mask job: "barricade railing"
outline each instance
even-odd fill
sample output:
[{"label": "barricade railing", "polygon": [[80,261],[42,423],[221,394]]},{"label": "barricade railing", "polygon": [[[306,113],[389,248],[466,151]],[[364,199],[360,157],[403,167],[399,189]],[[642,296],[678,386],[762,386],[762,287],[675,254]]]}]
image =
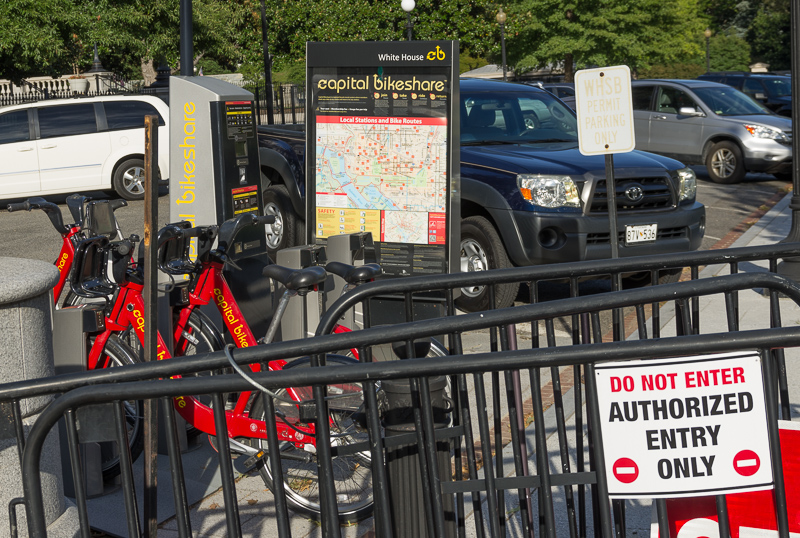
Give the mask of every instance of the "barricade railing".
[{"label": "barricade railing", "polygon": [[[800,346],[800,327],[781,327],[770,305],[764,328],[741,330],[729,324],[731,333],[694,334],[686,316],[676,336],[662,337],[655,343],[647,338],[644,310],[650,304],[671,301],[683,312],[691,300],[721,295],[728,306],[739,291],[761,289],[800,305],[800,287],[775,274],[753,273],[726,276],[546,302],[503,309],[367,329],[234,351],[240,365],[311,354],[316,356],[337,350],[413,341],[442,334],[453,335],[453,356],[253,374],[254,379],[271,390],[294,386],[324,387],[333,383],[362,383],[367,396],[366,421],[370,435],[369,446],[350,448],[370,452],[375,500],[375,532],[380,537],[393,536],[383,451],[394,443],[416,443],[421,449],[426,522],[430,536],[475,536],[586,536],[591,524],[594,536],[626,536],[625,513],[617,500],[610,509],[599,422],[594,364],[605,361],[689,356],[746,349],[760,352],[764,367],[768,423],[780,535],[787,537],[785,494],[777,434],[779,350]],[[18,436],[27,514],[32,536],[45,536],[39,465],[44,438],[61,416],[69,418],[80,406],[145,398],[162,398],[169,426],[173,431],[171,397],[189,394],[215,394],[216,430],[225,429],[222,394],[252,390],[239,376],[207,376],[173,379],[169,377],[225,368],[228,359],[221,352],[199,356],[0,386],[0,403],[11,407],[15,431],[22,432],[18,402],[25,398],[68,391],[44,411],[25,440]],[[383,436],[375,394],[376,382],[410,379],[417,417],[414,430],[392,439]],[[606,311],[633,307],[640,339],[604,342],[601,316]],[[437,429],[428,394],[430,377],[450,376],[454,403],[452,424]],[[320,459],[323,536],[339,535],[330,454]],[[218,442],[225,497],[226,528],[229,536],[241,536],[235,485],[226,444]],[[191,536],[190,520],[183,492],[180,456],[174,436],[168,436],[179,536]],[[513,326],[544,323],[547,348],[515,349]],[[499,346],[478,354],[464,354],[462,334],[488,329],[499,334]],[[123,485],[130,535],[139,536],[130,464],[123,456]],[[574,407],[568,414],[563,403],[546,410],[543,386],[551,386],[556,405],[568,390],[558,379],[572,367]],[[578,317],[579,341],[559,345],[553,319]],[[275,491],[275,512],[279,536],[291,536],[289,517],[281,490]],[[437,443],[449,442],[452,467],[441,473],[437,461]],[[665,502],[656,500],[661,536],[668,536]],[[267,420],[267,435],[276,438],[275,420]],[[519,402],[529,394],[533,409],[526,412]],[[82,521],[87,521],[85,502],[78,498]],[[118,431],[124,436],[122,412],[117,410]],[[279,468],[278,453],[269,452],[273,468]],[[513,452],[512,464],[506,463],[505,445]],[[583,502],[588,490],[591,501],[591,515]],[[557,524],[556,511],[568,522],[563,528]],[[512,442],[505,443],[501,430],[509,432]],[[726,317],[734,316],[734,308],[726,308]],[[330,447],[330,438],[317,444]],[[523,420],[526,413],[532,414],[533,421]],[[591,466],[584,464],[588,452]]]}]

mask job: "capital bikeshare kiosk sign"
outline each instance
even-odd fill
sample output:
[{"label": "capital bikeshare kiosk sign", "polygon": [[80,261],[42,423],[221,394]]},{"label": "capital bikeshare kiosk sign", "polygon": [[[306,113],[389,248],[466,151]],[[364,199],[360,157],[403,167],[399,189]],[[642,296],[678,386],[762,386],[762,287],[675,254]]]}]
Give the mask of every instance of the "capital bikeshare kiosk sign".
[{"label": "capital bikeshare kiosk sign", "polygon": [[601,364],[596,366],[596,379],[609,494],[613,498],[668,498],[762,490],[772,488],[773,481],[760,355],[756,352],[709,355],[687,358]]},{"label": "capital bikeshare kiosk sign", "polygon": [[[253,94],[234,85],[209,77],[186,77],[172,76],[170,83],[170,222],[189,220],[194,226],[219,224],[244,213],[261,214],[261,189]],[[237,234],[229,254],[233,260],[267,253],[264,227],[249,227]]]},{"label": "capital bikeshare kiosk sign", "polygon": [[458,46],[452,41],[381,42],[307,43],[307,50],[307,223],[306,232],[309,243],[325,243],[328,237],[340,234],[372,232],[378,260],[389,276],[449,273],[458,259],[458,240],[452,240],[454,231],[453,216],[460,212],[451,194],[459,190],[457,86]]}]

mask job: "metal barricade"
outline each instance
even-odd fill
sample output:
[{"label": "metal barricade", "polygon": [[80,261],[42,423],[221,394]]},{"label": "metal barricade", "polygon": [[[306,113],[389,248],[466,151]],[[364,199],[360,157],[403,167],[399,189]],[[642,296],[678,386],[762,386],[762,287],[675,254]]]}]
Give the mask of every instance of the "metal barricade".
[{"label": "metal barricade", "polygon": [[[383,456],[386,447],[414,442],[420,447],[429,535],[522,536],[626,536],[626,512],[622,502],[609,503],[603,463],[603,444],[594,427],[599,422],[593,364],[609,360],[648,359],[747,349],[760,352],[765,365],[770,433],[777,432],[777,417],[790,418],[783,348],[800,347],[800,327],[781,327],[780,296],[800,305],[800,287],[776,274],[751,273],[556,300],[511,308],[373,328],[235,351],[236,361],[242,364],[326,353],[447,335],[452,356],[256,374],[252,377],[270,389],[295,386],[323,387],[334,382],[362,383],[367,400],[367,423],[370,433],[370,449],[375,503],[374,525],[377,536],[393,536]],[[224,368],[228,361],[219,353],[85,374],[0,386],[0,402],[18,410],[19,400],[37,395],[68,392],[49,406],[24,440],[18,436],[23,469],[26,513],[34,536],[44,536],[39,467],[43,439],[59,418],[85,405],[145,398],[162,398],[167,418],[172,414],[171,397],[187,394],[215,394],[217,429],[225,428],[222,394],[250,390],[250,386],[234,375],[173,379],[169,377]],[[536,282],[541,275],[579,279],[587,275],[674,267],[658,257],[644,259],[564,265],[557,272],[545,267],[478,274],[428,278],[424,284],[412,278],[363,285],[340,300],[345,306],[364,301],[371,293],[411,293],[426,289],[453,289],[471,283],[491,285],[517,279]],[[382,435],[375,383],[413,378],[418,420],[414,431],[388,438]],[[797,248],[768,248],[723,252],[682,255],[676,265],[690,264],[696,277],[698,266],[717,263],[737,264],[765,259],[773,270],[778,257],[800,256]],[[447,428],[436,428],[428,390],[428,378],[449,375],[455,403],[455,418]],[[228,445],[219,445],[228,536],[242,536]],[[741,330],[736,294],[762,288],[769,295],[761,329]],[[323,536],[340,534],[329,454],[319,460],[323,505]],[[169,443],[179,536],[191,536],[189,509],[181,494],[183,477],[176,443]],[[713,296],[723,297],[727,330],[701,335],[699,301]],[[603,317],[631,308],[637,339],[606,338]],[[648,330],[646,309],[660,310],[662,302],[674,303],[677,321],[674,336]],[[139,536],[132,477],[128,470],[123,476],[130,535]],[[291,536],[290,514],[279,489],[274,502],[278,536]],[[450,443],[452,470],[441,479],[436,446],[443,439]],[[530,348],[520,350],[513,327],[532,326]],[[466,336],[476,330],[488,345],[479,353],[470,353]],[[662,536],[667,536],[665,504],[659,500],[656,504]],[[774,470],[778,500],[783,493],[780,466]],[[780,447],[771,439],[772,462],[780,462]],[[778,522],[786,521],[786,504],[778,502]],[[564,320],[566,338],[560,343],[556,325]],[[275,436],[275,421],[267,421],[268,435]],[[446,511],[445,498],[453,501],[454,511]],[[540,346],[539,324],[546,342]],[[780,536],[789,536],[784,525]],[[316,402],[324,410],[325,400]]]}]

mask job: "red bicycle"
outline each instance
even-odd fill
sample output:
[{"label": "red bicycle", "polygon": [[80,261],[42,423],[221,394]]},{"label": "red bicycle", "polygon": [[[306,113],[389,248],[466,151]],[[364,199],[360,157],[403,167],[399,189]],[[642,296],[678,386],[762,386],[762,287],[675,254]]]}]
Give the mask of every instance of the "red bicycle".
[{"label": "red bicycle", "polygon": [[127,206],[127,202],[123,200],[110,200],[92,201],[91,198],[74,193],[65,200],[74,222],[73,224],[66,224],[59,206],[40,197],[29,198],[23,202],[7,204],[8,212],[39,210],[43,211],[48,217],[56,232],[62,236],[62,246],[54,264],[59,271],[59,279],[53,289],[53,299],[57,306],[69,276],[72,266],[76,246],[78,242],[87,237],[102,235],[109,237],[121,237],[113,212],[117,209]]},{"label": "red bicycle", "polygon": [[[223,269],[228,263],[227,250],[237,233],[248,225],[264,225],[271,216],[242,215],[217,227],[186,228],[182,225],[171,225],[159,232],[159,265],[173,275],[193,271],[189,286],[187,304],[175,312],[174,340],[176,352],[186,353],[194,338],[210,327],[194,327],[190,321],[200,305],[215,304],[237,346],[248,347],[259,344],[244,318],[223,275]],[[132,240],[110,241],[106,236],[82,240],[76,251],[72,285],[74,294],[89,299],[110,298],[105,310],[105,327],[93,336],[88,362],[94,364],[101,359],[109,342],[116,336],[132,327],[138,338],[143,341],[143,283],[137,270],[132,270],[126,262],[133,247]],[[284,481],[282,485],[294,510],[313,518],[320,515],[315,426],[308,411],[314,404],[310,387],[295,387],[274,393]],[[252,457],[267,487],[275,489],[267,451],[262,392],[249,391],[226,396],[227,438],[233,451]],[[345,523],[368,517],[372,509],[370,454],[366,452],[345,455],[339,450],[333,461],[340,520]],[[329,385],[329,420],[333,443],[337,446],[366,441],[368,437],[362,423],[364,400],[360,385]],[[322,266],[296,270],[269,264],[264,270],[264,275],[279,282],[286,288],[262,343],[269,343],[276,332],[286,304],[292,296],[315,290],[328,276]],[[198,396],[185,396],[174,399],[178,412],[195,428],[217,438],[210,403]],[[270,370],[310,367],[310,358],[301,358],[291,361],[272,361],[265,366]],[[188,239],[198,239],[198,259],[195,264],[186,257]],[[326,359],[328,365],[354,364],[356,359],[330,354]],[[157,351],[159,360],[169,359],[172,355],[159,334]],[[261,371],[261,365],[252,364],[250,372]],[[216,236],[218,247],[209,248]],[[375,266],[368,270],[377,274],[380,268]],[[113,278],[106,274],[110,266]]]}]

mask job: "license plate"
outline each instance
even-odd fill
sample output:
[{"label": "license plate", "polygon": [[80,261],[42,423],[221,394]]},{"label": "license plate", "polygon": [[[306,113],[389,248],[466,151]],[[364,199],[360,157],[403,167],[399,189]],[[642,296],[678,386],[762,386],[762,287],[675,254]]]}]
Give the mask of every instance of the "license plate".
[{"label": "license plate", "polygon": [[656,241],[657,235],[657,224],[626,226],[626,244],[632,244],[650,242]]}]

